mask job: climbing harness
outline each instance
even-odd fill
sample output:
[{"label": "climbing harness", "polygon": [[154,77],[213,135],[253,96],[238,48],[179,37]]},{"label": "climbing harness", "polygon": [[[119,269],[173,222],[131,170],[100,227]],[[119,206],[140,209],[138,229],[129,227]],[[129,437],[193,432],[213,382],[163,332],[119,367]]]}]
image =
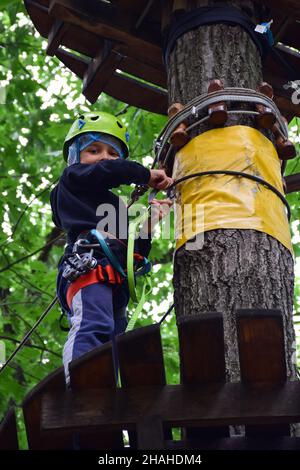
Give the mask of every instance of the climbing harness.
[{"label": "climbing harness", "polygon": [[[86,238],[79,238],[74,244],[73,253],[65,258],[67,265],[63,271],[62,276],[70,282],[66,296],[67,303],[70,308],[72,299],[79,290],[88,285],[100,282],[105,282],[112,285],[120,285],[127,279],[131,300],[137,304],[131,319],[127,327],[127,331],[133,328],[146,300],[152,289],[151,279],[148,275],[151,269],[151,264],[147,258],[134,252],[134,243],[137,230],[140,225],[145,221],[148,216],[148,210],[133,221],[129,222],[128,235],[127,260],[127,268],[125,271],[119,261],[108,245],[102,233],[98,230],[94,229],[89,232],[97,241],[97,243],[92,243]],[[102,266],[93,255],[95,249],[100,248],[110,264]],[[146,276],[139,301],[136,290],[136,278],[141,276]]]}]

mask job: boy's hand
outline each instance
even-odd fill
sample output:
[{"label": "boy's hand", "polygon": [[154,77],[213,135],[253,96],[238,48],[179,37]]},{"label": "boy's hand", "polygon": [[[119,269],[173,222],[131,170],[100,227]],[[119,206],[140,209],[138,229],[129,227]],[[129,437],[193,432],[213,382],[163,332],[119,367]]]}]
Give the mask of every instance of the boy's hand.
[{"label": "boy's hand", "polygon": [[152,205],[151,212],[154,223],[156,223],[161,220],[164,216],[168,214],[172,205],[173,205],[173,201],[170,199],[166,199],[160,200],[154,199],[149,203]]},{"label": "boy's hand", "polygon": [[173,179],[167,176],[164,170],[150,170],[150,178],[148,182],[149,186],[156,189],[161,190],[168,188],[173,183]]},{"label": "boy's hand", "polygon": [[156,224],[169,212],[172,205],[173,205],[173,201],[170,199],[159,200],[153,199],[150,204],[151,204],[151,213],[149,217],[145,222],[142,228],[140,233],[143,233],[152,234],[154,230]]}]

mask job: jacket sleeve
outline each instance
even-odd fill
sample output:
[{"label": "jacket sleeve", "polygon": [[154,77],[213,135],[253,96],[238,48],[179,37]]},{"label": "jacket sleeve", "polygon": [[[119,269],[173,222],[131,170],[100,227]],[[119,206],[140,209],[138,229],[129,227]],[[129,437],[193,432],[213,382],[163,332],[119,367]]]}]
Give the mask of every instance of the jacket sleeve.
[{"label": "jacket sleeve", "polygon": [[51,192],[50,195],[50,201],[52,212],[52,220],[56,227],[57,227],[61,230],[63,230],[61,227],[62,224],[60,220],[59,219],[57,211],[57,186],[55,186]]},{"label": "jacket sleeve", "polygon": [[137,162],[118,159],[119,160],[106,160],[93,164],[75,164],[65,169],[62,175],[62,178],[65,184],[72,190],[76,190],[85,189],[93,191],[98,191],[111,189],[123,184],[129,184],[133,183],[138,184],[147,184],[150,178],[150,171],[146,168]]}]

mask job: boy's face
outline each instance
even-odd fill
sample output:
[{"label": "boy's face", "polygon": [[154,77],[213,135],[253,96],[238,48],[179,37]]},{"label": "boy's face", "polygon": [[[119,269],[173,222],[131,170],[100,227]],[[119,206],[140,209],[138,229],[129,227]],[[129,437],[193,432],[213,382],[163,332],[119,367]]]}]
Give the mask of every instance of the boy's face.
[{"label": "boy's face", "polygon": [[99,141],[95,141],[83,150],[81,151],[80,156],[80,163],[87,164],[93,164],[98,162],[102,160],[114,160],[119,158],[119,154],[114,148],[107,144]]}]

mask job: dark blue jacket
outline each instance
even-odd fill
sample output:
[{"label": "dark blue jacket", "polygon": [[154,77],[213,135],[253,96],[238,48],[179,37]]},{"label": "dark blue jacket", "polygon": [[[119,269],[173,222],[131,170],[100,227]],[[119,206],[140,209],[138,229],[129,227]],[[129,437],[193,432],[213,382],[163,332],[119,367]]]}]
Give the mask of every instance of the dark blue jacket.
[{"label": "dark blue jacket", "polygon": [[[64,254],[71,254],[74,243],[81,232],[97,228],[98,222],[108,217],[106,212],[96,216],[97,208],[103,204],[111,204],[115,209],[115,219],[116,223],[114,227],[108,227],[113,236],[119,238],[120,233],[119,220],[120,211],[126,218],[127,211],[124,202],[110,190],[124,184],[147,184],[150,177],[150,171],[137,162],[120,159],[115,160],[104,160],[94,164],[75,164],[65,168],[58,183],[51,192],[50,197],[53,219],[56,226],[67,233],[67,246]],[[61,259],[58,266],[59,271],[57,283],[57,291],[62,307],[67,310],[67,306],[64,298],[67,286],[66,281],[61,276],[63,259]],[[108,244],[123,266],[126,261],[126,247],[111,236]],[[137,239],[135,245],[135,251],[144,256],[148,256],[151,246],[151,239]],[[119,290],[115,300],[119,307],[127,304],[129,299],[127,286],[123,283],[123,288]],[[127,245],[127,226],[125,232],[125,237],[122,241]]]}]

